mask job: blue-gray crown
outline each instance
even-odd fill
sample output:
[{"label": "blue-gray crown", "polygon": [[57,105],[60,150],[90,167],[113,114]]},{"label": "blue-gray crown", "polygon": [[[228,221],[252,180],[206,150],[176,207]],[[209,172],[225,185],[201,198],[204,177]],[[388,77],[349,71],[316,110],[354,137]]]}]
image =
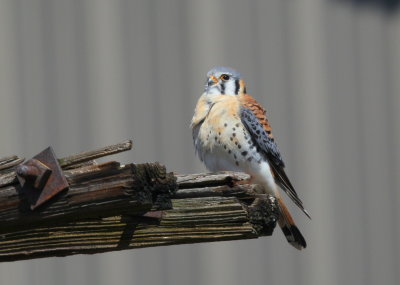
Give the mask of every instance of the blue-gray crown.
[{"label": "blue-gray crown", "polygon": [[213,68],[207,73],[207,77],[212,76],[210,75],[221,74],[225,74],[223,73],[229,74],[234,77],[240,79],[238,78],[242,78],[241,77],[240,73],[233,69],[228,67],[218,66]]}]

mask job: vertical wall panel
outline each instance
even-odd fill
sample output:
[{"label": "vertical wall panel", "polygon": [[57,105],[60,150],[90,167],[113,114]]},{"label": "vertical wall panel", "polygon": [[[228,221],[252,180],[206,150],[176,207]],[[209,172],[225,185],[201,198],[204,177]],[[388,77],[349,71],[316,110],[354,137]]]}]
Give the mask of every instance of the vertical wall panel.
[{"label": "vertical wall panel", "polygon": [[[301,1],[289,6],[288,20],[290,24],[288,38],[289,49],[291,60],[290,64],[292,77],[293,78],[289,104],[292,115],[292,133],[290,137],[294,142],[291,147],[302,151],[296,151],[293,162],[289,164],[288,169],[297,169],[298,176],[295,177],[295,183],[303,194],[306,204],[314,218],[312,222],[307,222],[306,232],[308,237],[310,248],[305,257],[311,267],[301,265],[303,258],[298,258],[299,266],[303,269],[299,271],[304,283],[319,284],[336,284],[336,270],[334,262],[335,254],[334,240],[335,236],[334,230],[330,225],[334,218],[333,214],[335,205],[327,202],[334,198],[334,182],[331,178],[333,153],[330,152],[332,140],[328,125],[327,112],[329,108],[327,104],[326,71],[326,57],[324,23],[326,13],[325,2],[317,1]],[[312,263],[312,260],[320,260],[324,259],[324,263]],[[305,270],[309,274],[301,274]]]},{"label": "vertical wall panel", "polygon": [[[389,148],[391,167],[387,169],[390,171],[391,176],[390,180],[393,184],[391,207],[394,215],[393,219],[396,221],[400,221],[400,211],[398,205],[400,205],[400,194],[398,190],[400,187],[400,176],[397,174],[400,173],[400,152],[396,151],[396,150],[400,149],[400,131],[399,127],[400,119],[400,114],[398,111],[398,106],[400,106],[400,95],[399,97],[400,83],[399,77],[400,71],[400,35],[399,31],[400,27],[400,23],[399,18],[394,17],[388,21],[389,27],[387,31],[387,35],[389,47],[388,54],[386,55],[388,66],[388,73],[390,85],[390,90],[388,114],[389,134]],[[396,269],[400,267],[400,248],[393,245],[390,245],[395,254],[395,260],[393,261],[393,265]],[[394,235],[393,239],[398,241],[400,237],[400,226],[393,226]],[[394,283],[400,283],[400,275],[398,271],[395,276]]]},{"label": "vertical wall panel", "polygon": [[[365,262],[358,262],[368,257],[368,249],[366,240],[360,237],[365,235],[367,229],[365,213],[365,195],[363,179],[358,178],[362,176],[361,162],[364,156],[359,150],[362,143],[361,132],[362,121],[360,117],[360,106],[358,81],[359,75],[358,63],[357,34],[355,30],[356,14],[357,10],[335,3],[331,3],[327,20],[326,32],[327,36],[327,57],[328,95],[327,102],[328,106],[329,124],[328,128],[332,138],[331,150],[337,159],[333,159],[332,164],[334,171],[330,174],[334,183],[334,194],[333,198],[335,219],[330,225],[333,229],[335,237],[333,241],[336,256],[335,265],[341,274],[337,274],[338,283],[364,284],[368,282],[368,269]],[[344,258],[348,262],[343,262]]]},{"label": "vertical wall panel", "polygon": [[[364,189],[367,224],[367,230],[365,236],[368,246],[369,259],[368,270],[369,281],[373,284],[378,282],[391,283],[396,273],[393,250],[391,245],[395,244],[393,225],[397,223],[393,214],[393,209],[389,206],[393,197],[393,184],[390,179],[390,171],[384,170],[391,167],[389,163],[390,152],[388,148],[389,126],[387,119],[389,94],[388,93],[388,68],[385,64],[385,54],[389,52],[387,40],[385,36],[386,22],[382,14],[370,10],[361,11],[355,28],[359,35],[358,40],[359,80],[360,91],[359,98],[362,118],[361,135],[362,139],[361,148],[364,152],[362,164],[364,183]],[[380,243],[376,242],[381,239],[386,242]],[[381,262],[386,259],[388,263]]]}]

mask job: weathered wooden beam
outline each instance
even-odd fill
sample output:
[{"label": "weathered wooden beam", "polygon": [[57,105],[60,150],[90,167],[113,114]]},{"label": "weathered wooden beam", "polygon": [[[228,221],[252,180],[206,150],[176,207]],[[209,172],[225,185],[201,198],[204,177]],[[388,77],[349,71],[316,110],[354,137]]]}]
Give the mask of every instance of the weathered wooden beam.
[{"label": "weathered wooden beam", "polygon": [[70,187],[37,210],[32,212],[20,192],[20,187],[15,177],[15,167],[24,160],[15,156],[0,159],[0,261],[9,261],[52,256],[62,256],[74,254],[90,254],[102,252],[153,246],[253,238],[272,234],[279,214],[274,198],[262,193],[258,185],[250,184],[249,176],[242,173],[209,173],[185,175],[175,175],[167,172],[165,167],[157,163],[135,164],[122,165],[114,161],[98,164],[92,159],[130,149],[131,142],[127,141],[116,145],[59,159]]},{"label": "weathered wooden beam", "polygon": [[101,148],[91,151],[84,152],[59,159],[60,166],[64,169],[68,168],[74,165],[79,165],[85,162],[94,160],[95,159],[106,156],[130,150],[132,147],[132,140],[127,140],[127,141]]},{"label": "weathered wooden beam", "polygon": [[19,157],[15,156],[16,155],[12,156],[0,158],[0,170],[3,170],[11,168],[19,164],[25,160],[22,158],[17,158]]},{"label": "weathered wooden beam", "polygon": [[[84,152],[77,154],[58,159],[61,168],[66,170],[94,164],[94,159],[130,150],[132,147],[132,140],[127,140],[120,143],[100,148],[95,150]],[[0,158],[0,187],[2,187],[14,184],[18,184],[18,181],[16,177],[15,168],[16,166],[24,161],[24,159],[19,157],[15,156],[11,156]]]},{"label": "weathered wooden beam", "polygon": [[151,211],[144,215],[124,215],[105,218],[89,219],[46,226],[40,226],[32,228],[0,233],[0,261],[8,261],[53,256],[62,256],[74,254],[89,254],[126,249],[179,244],[218,241],[255,238],[272,234],[276,220],[279,214],[273,197],[263,194],[258,194],[258,185],[244,184],[248,176],[238,173],[224,173],[222,174],[178,175],[177,180],[180,188],[171,200],[171,209]]},{"label": "weathered wooden beam", "polygon": [[[175,184],[173,174],[167,174],[164,166],[157,164],[121,165],[117,162],[108,162],[101,164],[82,167],[64,172],[70,186],[68,191],[63,192],[55,199],[37,211],[31,211],[29,203],[20,195],[20,186],[16,185],[0,188],[0,223],[3,229],[34,224],[47,224],[53,221],[59,222],[94,217],[98,217],[100,213],[104,217],[126,213],[133,214],[145,213],[153,208],[154,187],[169,187]],[[150,180],[149,173],[161,174],[156,182]]]},{"label": "weathered wooden beam", "polygon": [[11,156],[0,158],[0,187],[2,187],[18,183],[16,176],[15,169],[15,167],[24,161],[24,159],[18,157],[14,155],[15,156]]},{"label": "weathered wooden beam", "polygon": [[59,160],[63,168],[69,184],[69,190],[61,193],[49,203],[41,207],[39,211],[31,211],[28,203],[23,195],[15,173],[15,167],[24,160],[15,156],[0,158],[0,218],[1,230],[27,225],[45,224],[54,220],[60,222],[80,218],[98,217],[100,210],[103,217],[121,214],[124,212],[135,213],[146,212],[154,206],[153,199],[158,193],[152,189],[158,187],[157,183],[163,185],[166,190],[172,187],[166,184],[176,185],[172,174],[167,174],[164,166],[157,164],[121,165],[117,162],[110,162],[98,165],[92,159],[132,149],[132,142],[128,140],[121,143],[66,157]]}]

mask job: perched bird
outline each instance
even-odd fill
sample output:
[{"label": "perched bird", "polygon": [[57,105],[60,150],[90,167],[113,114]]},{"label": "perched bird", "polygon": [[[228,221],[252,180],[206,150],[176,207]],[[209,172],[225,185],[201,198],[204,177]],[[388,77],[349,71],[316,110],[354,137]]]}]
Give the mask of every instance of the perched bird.
[{"label": "perched bird", "polygon": [[276,144],[264,109],[254,98],[247,94],[245,84],[239,73],[231,68],[223,67],[216,67],[207,72],[207,80],[204,92],[197,103],[191,125],[196,152],[202,161],[210,171],[239,171],[248,173],[252,178],[253,182],[262,185],[266,193],[271,194],[277,199],[281,214],[278,222],[289,243],[298,249],[306,248],[306,242],[295,223],[283,201],[278,188],[283,189],[286,193],[305,214],[309,216],[284,170],[285,165]]}]

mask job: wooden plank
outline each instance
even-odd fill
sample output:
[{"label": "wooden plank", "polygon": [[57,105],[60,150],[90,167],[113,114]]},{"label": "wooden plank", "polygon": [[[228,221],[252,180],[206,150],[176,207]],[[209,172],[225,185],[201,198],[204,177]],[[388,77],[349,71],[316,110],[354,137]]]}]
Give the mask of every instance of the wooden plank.
[{"label": "wooden plank", "polygon": [[90,151],[84,152],[59,159],[60,166],[65,169],[74,165],[78,165],[84,162],[96,159],[102,157],[130,150],[132,147],[132,140],[126,140],[126,141],[116,144]]},{"label": "wooden plank", "polygon": [[[100,148],[95,150],[84,152],[77,154],[58,159],[60,166],[65,170],[76,168],[89,165],[94,165],[95,163],[94,159],[130,150],[132,147],[132,140],[126,140],[126,141],[116,144]],[[24,158],[19,158],[15,155],[2,158],[0,158],[0,188],[4,187],[9,185],[18,184],[15,171],[15,166],[16,166],[24,161]]]},{"label": "wooden plank", "polygon": [[0,234],[0,261],[8,261],[51,256],[62,256],[80,253],[89,254],[119,250],[147,247],[192,243],[256,238],[263,235],[270,235],[275,225],[273,221],[268,225],[270,232],[262,234],[251,221],[252,214],[249,207],[244,206],[236,197],[204,197],[198,198],[172,199],[173,209],[163,211],[159,219],[130,216],[121,216],[73,222],[47,227],[43,227]]},{"label": "wooden plank", "polygon": [[15,167],[24,160],[14,156],[6,157],[0,160],[0,261],[9,261],[52,256],[62,256],[74,254],[88,254],[135,248],[178,244],[255,238],[272,234],[279,212],[274,198],[262,193],[259,186],[251,184],[249,174],[230,172],[192,174],[187,175],[167,173],[166,168],[158,163],[130,164],[122,165],[115,161],[98,164],[93,159],[131,149],[132,141],[126,141],[118,144],[66,157],[59,160],[70,187],[36,210],[32,212],[21,190],[15,175]]},{"label": "wooden plank", "polygon": [[[147,247],[191,243],[258,238],[256,237],[271,235],[278,215],[275,199],[265,194],[258,194],[260,186],[248,184],[226,185],[198,187],[200,183],[204,185],[210,185],[214,179],[227,182],[233,177],[247,178],[245,174],[231,173],[216,174],[180,175],[176,177],[180,183],[186,183],[184,177],[191,177],[194,188],[179,188],[171,200],[171,209],[154,211],[150,212],[145,215],[121,215],[112,217],[87,219],[30,228],[17,229],[13,231],[0,232],[0,261],[8,261],[53,256],[62,256],[74,254],[90,254],[111,251]],[[74,181],[85,181],[86,177],[77,175],[90,173],[80,170],[74,170],[68,173],[70,179],[74,175]],[[99,174],[92,169],[90,176],[95,177]],[[199,183],[193,183],[193,176]]]},{"label": "wooden plank", "polygon": [[24,161],[24,158],[20,158],[14,155],[15,156],[12,156],[0,158],[0,172],[3,170],[11,168],[19,164]]},{"label": "wooden plank", "polygon": [[3,170],[0,174],[0,190],[1,192],[1,187],[5,187],[10,185],[17,184],[18,182],[14,169],[13,168],[11,169]]},{"label": "wooden plank", "polygon": [[249,182],[250,176],[247,174],[239,172],[220,172],[216,173],[210,173],[188,174],[178,174],[176,175],[179,188],[189,188],[197,186],[212,186],[229,184],[236,183],[240,183]]},{"label": "wooden plank", "polygon": [[164,166],[157,164],[121,165],[117,162],[108,162],[103,164],[87,166],[64,172],[70,185],[69,190],[62,193],[56,198],[36,211],[31,211],[28,202],[21,198],[21,193],[18,185],[0,188],[0,222],[2,226],[0,232],[8,231],[12,227],[51,223],[55,221],[59,222],[100,216],[104,217],[126,213],[135,214],[144,213],[150,210],[154,205],[153,201],[158,195],[158,188],[174,187],[175,179],[172,174],[167,174]]}]

